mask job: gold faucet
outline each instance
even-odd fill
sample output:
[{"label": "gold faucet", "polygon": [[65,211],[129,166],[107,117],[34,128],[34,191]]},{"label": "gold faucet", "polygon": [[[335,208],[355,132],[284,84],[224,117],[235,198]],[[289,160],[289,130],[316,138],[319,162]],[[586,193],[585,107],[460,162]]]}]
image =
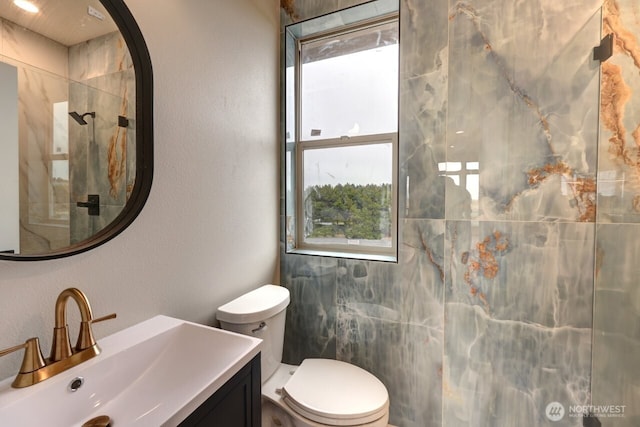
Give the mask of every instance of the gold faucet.
[{"label": "gold faucet", "polygon": [[[117,317],[115,313],[95,319],[94,320],[88,299],[78,288],[68,288],[61,292],[56,301],[55,310],[55,324],[50,357],[45,360],[42,356],[38,338],[30,338],[23,344],[0,351],[0,357],[18,350],[25,348],[24,358],[19,372],[12,384],[14,388],[26,387],[40,382],[98,355],[100,350],[93,336],[91,324]],[[79,335],[75,347],[71,349],[68,327],[66,320],[66,303],[70,297],[78,304],[81,316]]]}]

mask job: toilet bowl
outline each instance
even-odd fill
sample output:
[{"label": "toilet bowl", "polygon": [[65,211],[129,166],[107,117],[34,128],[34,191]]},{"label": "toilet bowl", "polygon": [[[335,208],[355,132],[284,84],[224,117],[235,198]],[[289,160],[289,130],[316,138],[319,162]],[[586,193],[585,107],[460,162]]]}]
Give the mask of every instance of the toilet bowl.
[{"label": "toilet bowl", "polygon": [[386,427],[388,420],[388,395],[385,387],[378,379],[364,370],[344,362],[326,359],[305,359],[300,366],[280,364],[275,373],[262,385],[263,405],[263,427],[274,427],[279,426],[310,427],[339,426]]},{"label": "toilet bowl", "polygon": [[286,308],[290,300],[288,290],[282,286],[265,285],[218,308],[217,317],[223,329],[241,333],[264,339],[261,355],[263,411],[262,416],[263,426],[319,427],[333,426],[356,427],[386,427],[388,422],[389,401],[387,389],[380,380],[365,370],[349,363],[328,359],[306,359],[298,366],[282,364],[282,354]]}]

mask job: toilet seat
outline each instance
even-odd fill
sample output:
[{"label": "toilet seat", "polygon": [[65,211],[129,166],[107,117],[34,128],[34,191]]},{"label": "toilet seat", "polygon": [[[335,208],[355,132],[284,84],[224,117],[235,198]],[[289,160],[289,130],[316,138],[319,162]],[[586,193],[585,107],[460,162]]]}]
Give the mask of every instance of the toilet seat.
[{"label": "toilet seat", "polygon": [[387,414],[389,402],[387,390],[380,380],[368,372],[356,366],[341,361],[326,359],[305,359],[295,372],[282,388],[282,396],[285,402],[291,409],[304,417],[321,424],[336,426],[355,426],[376,421]]}]

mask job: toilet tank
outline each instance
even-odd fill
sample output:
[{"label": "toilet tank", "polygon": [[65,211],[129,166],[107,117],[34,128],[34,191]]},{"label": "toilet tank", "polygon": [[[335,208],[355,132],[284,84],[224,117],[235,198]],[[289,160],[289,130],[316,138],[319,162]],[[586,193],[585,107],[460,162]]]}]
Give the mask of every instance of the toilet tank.
[{"label": "toilet tank", "polygon": [[243,295],[219,307],[216,316],[223,329],[263,339],[261,357],[261,379],[263,383],[273,374],[281,362],[283,349],[286,309],[290,300],[289,292],[285,287],[268,284]]}]

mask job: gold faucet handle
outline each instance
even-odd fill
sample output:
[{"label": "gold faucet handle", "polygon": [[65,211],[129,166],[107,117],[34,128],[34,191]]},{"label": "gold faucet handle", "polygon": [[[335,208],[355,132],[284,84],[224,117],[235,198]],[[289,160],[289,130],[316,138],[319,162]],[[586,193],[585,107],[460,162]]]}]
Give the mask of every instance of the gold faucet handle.
[{"label": "gold faucet handle", "polygon": [[76,351],[81,351],[96,345],[96,342],[92,331],[91,324],[92,324],[116,318],[117,317],[116,313],[112,313],[101,317],[81,322],[80,327],[78,339],[75,348]]},{"label": "gold faucet handle", "polygon": [[45,362],[41,352],[38,337],[28,339],[25,343],[4,350],[0,350],[0,357],[24,348],[25,352],[19,374],[25,374],[33,372],[45,366]]},{"label": "gold faucet handle", "polygon": [[117,317],[117,315],[116,313],[112,313],[107,315],[106,315],[99,318],[93,319],[90,322],[91,324],[101,322],[107,320],[113,319]]}]

